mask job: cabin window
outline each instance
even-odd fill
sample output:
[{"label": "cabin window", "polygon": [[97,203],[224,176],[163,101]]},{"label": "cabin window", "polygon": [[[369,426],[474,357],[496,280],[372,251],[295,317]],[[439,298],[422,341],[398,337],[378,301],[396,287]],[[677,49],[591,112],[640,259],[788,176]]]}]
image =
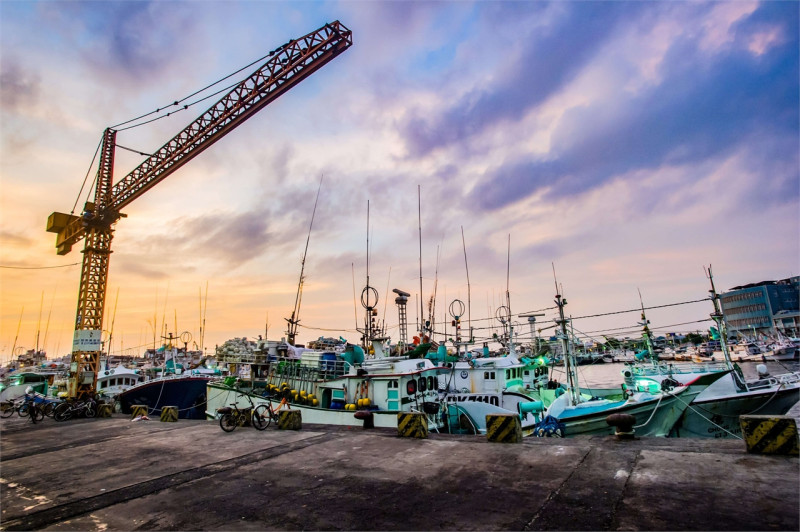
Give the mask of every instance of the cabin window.
[{"label": "cabin window", "polygon": [[415,379],[410,379],[407,384],[407,395],[413,395],[416,393],[417,389],[417,384]]},{"label": "cabin window", "polygon": [[398,388],[398,381],[396,380],[390,380],[388,384],[388,387],[391,388]]},{"label": "cabin window", "polygon": [[526,376],[526,377],[530,375],[530,371],[529,370],[525,370],[524,372],[524,376]]},{"label": "cabin window", "polygon": [[425,378],[424,377],[420,377],[419,382],[419,388],[420,392],[425,392],[427,388],[427,382]]},{"label": "cabin window", "polygon": [[484,379],[489,379],[489,372],[487,371],[488,372],[484,372]]},{"label": "cabin window", "polygon": [[428,389],[433,390],[434,388],[434,380],[432,376],[429,376],[428,379]]},{"label": "cabin window", "polygon": [[495,376],[495,372],[490,372],[490,379],[494,380],[496,378]]},{"label": "cabin window", "polygon": [[506,370],[505,374],[506,372],[505,378],[507,379],[511,379],[512,376],[511,371],[513,370]]}]

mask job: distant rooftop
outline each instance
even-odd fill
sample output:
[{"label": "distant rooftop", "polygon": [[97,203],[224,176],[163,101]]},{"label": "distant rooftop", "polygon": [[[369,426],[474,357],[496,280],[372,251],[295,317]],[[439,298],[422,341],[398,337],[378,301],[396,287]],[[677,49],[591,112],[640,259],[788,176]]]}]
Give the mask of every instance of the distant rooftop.
[{"label": "distant rooftop", "polygon": [[730,289],[730,291],[750,288],[762,286],[779,285],[791,285],[797,283],[798,277],[792,277],[781,280],[761,281],[762,282],[748,284],[734,287]]}]

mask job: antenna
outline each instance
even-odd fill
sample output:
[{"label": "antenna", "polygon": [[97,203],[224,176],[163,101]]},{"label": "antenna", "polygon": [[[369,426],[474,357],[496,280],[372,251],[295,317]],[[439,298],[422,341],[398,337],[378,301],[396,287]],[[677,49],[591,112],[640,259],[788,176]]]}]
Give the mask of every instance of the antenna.
[{"label": "antenna", "polygon": [[15,354],[17,342],[21,325],[21,322],[24,311],[24,304],[21,309],[21,310],[15,337],[11,353],[12,361]]},{"label": "antenna", "polygon": [[508,319],[509,325],[511,322],[511,316],[510,295],[510,291],[509,286],[510,282],[510,233],[508,236],[507,267],[507,273],[506,296],[506,305],[508,309]]},{"label": "antenna", "polygon": [[461,226],[462,242],[462,246],[464,253],[465,262],[465,266],[467,281],[467,288],[468,294],[467,299],[468,325],[469,331],[470,341],[472,341],[473,332],[471,324],[471,290],[468,270],[468,266],[463,225]]},{"label": "antenna", "polygon": [[420,287],[419,296],[420,310],[419,319],[421,342],[424,335],[424,324],[423,291],[422,268],[422,243],[421,220],[421,186],[418,184],[418,217],[419,239],[419,273]]}]

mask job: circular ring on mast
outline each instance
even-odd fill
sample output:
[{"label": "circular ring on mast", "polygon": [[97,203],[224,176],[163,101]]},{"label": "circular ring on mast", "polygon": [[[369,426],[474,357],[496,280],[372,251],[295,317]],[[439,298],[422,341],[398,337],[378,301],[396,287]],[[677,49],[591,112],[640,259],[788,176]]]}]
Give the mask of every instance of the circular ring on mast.
[{"label": "circular ring on mast", "polygon": [[[376,307],[378,302],[378,291],[373,287],[368,285],[362,290],[361,299],[361,303],[364,308],[370,310]],[[371,305],[370,303],[371,299],[375,299]]]}]

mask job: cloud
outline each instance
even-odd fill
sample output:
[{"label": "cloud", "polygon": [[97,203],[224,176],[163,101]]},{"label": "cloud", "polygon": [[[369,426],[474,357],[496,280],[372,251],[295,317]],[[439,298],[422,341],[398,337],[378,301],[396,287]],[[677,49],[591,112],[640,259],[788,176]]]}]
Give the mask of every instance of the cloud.
[{"label": "cloud", "polygon": [[12,112],[22,107],[31,107],[36,105],[40,95],[40,79],[38,75],[28,69],[23,68],[15,57],[4,57],[0,69],[0,104],[5,112]]},{"label": "cloud", "polygon": [[[736,46],[718,51],[712,57],[699,53],[697,39],[686,37],[674,40],[662,62],[662,82],[633,95],[617,92],[613,101],[603,100],[570,109],[564,114],[553,134],[550,152],[543,157],[512,160],[488,172],[470,196],[483,209],[492,210],[505,206],[538,191],[546,191],[547,198],[558,199],[585,192],[634,171],[724,158],[760,139],[769,138],[775,141],[798,138],[797,10],[785,5],[782,20],[762,14],[760,9],[738,25]],[[773,40],[769,48],[754,54],[747,44],[755,31],[762,31],[765,23],[784,36],[783,41]],[[786,155],[791,159],[797,160],[797,146]],[[768,4],[765,8],[771,15],[779,6]],[[793,196],[778,198],[772,201],[795,200],[796,192]],[[762,21],[755,25],[750,18]]]},{"label": "cloud", "polygon": [[53,3],[42,9],[42,20],[51,27],[52,31],[61,35],[67,45],[78,49],[83,62],[100,79],[116,78],[134,85],[150,84],[154,75],[173,65],[196,37],[195,33],[199,19],[192,13],[193,9],[190,4],[181,2],[160,2],[139,1],[135,2],[75,2]]},{"label": "cloud", "polygon": [[[486,44],[496,53],[492,63],[485,65],[493,70],[491,84],[476,88],[450,104],[442,113],[431,116],[418,111],[412,111],[401,127],[411,157],[421,157],[435,150],[470,138],[504,121],[517,120],[555,94],[578,75],[586,64],[602,49],[604,43],[615,34],[615,29],[620,22],[632,18],[639,9],[639,5],[597,2],[560,5],[550,8],[557,11],[552,26],[520,35],[519,52],[512,47],[502,47],[490,41]],[[501,13],[494,13],[491,24],[498,27],[511,25],[510,31],[520,31],[512,24],[519,13],[516,9],[506,13],[504,8]],[[532,11],[526,8],[525,18],[530,17]],[[514,59],[508,63],[509,55]]]}]

